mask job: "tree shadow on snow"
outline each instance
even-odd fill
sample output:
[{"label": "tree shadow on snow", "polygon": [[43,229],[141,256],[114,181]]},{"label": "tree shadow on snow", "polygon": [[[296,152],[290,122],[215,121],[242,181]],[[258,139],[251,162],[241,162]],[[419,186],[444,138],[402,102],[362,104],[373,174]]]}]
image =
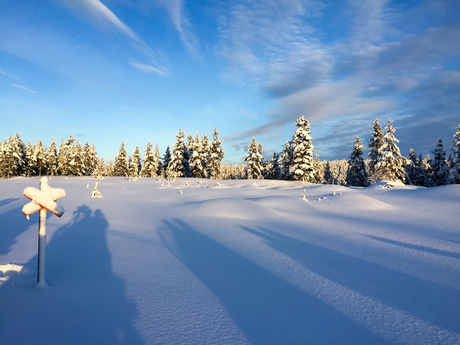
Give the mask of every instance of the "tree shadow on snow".
[{"label": "tree shadow on snow", "polygon": [[262,238],[274,249],[290,257],[304,265],[310,270],[345,287],[382,302],[394,308],[406,311],[415,316],[456,333],[460,333],[460,322],[457,314],[460,309],[460,291],[402,272],[384,266],[307,242],[289,237],[274,231],[262,228],[258,230],[242,227],[245,230]]},{"label": "tree shadow on snow", "polygon": [[428,253],[457,259],[460,259],[460,254],[452,252],[427,247],[419,245],[416,245],[399,241],[392,240],[376,236],[369,235],[365,235],[365,237],[382,242],[398,246],[405,248],[411,249]]},{"label": "tree shadow on snow", "polygon": [[171,221],[165,221],[166,228],[158,231],[168,249],[187,266],[190,271],[222,302],[238,327],[252,344],[330,344],[355,344],[386,343],[324,303],[301,290],[212,239],[198,232],[181,220],[175,219]]},{"label": "tree shadow on snow", "polygon": [[[0,255],[4,255],[9,253],[16,242],[16,238],[28,229],[31,225],[30,221],[26,219],[22,212],[22,205],[21,207],[15,208],[0,215]],[[13,200],[7,203],[9,203],[19,199],[5,199],[8,200]],[[38,226],[37,229],[38,232]]]},{"label": "tree shadow on snow", "polygon": [[[74,213],[71,221],[57,230],[47,245],[46,256],[46,280],[49,286],[42,289],[32,289],[23,286],[21,301],[10,302],[8,308],[21,308],[21,304],[28,304],[25,310],[30,310],[30,314],[21,316],[21,322],[12,320],[13,326],[30,327],[24,332],[18,332],[14,337],[15,343],[26,344],[144,344],[143,340],[137,333],[131,322],[138,316],[135,303],[126,297],[124,281],[116,276],[112,270],[111,255],[108,248],[106,234],[109,225],[103,213],[99,210],[92,211],[87,205],[81,205]],[[30,274],[36,276],[37,268],[37,255],[26,264],[29,269]],[[13,295],[15,286],[10,286],[8,293]]]}]

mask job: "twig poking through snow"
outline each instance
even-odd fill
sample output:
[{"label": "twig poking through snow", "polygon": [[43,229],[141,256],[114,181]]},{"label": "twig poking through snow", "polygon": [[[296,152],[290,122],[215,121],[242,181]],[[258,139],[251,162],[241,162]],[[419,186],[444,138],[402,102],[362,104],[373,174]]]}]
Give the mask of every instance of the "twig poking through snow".
[{"label": "twig poking through snow", "polygon": [[304,201],[305,199],[308,203],[308,200],[306,198],[306,190],[305,188],[302,194],[300,194],[303,198]]},{"label": "twig poking through snow", "polygon": [[98,189],[98,182],[96,182],[95,186],[92,193],[92,198],[101,198],[102,196]]}]

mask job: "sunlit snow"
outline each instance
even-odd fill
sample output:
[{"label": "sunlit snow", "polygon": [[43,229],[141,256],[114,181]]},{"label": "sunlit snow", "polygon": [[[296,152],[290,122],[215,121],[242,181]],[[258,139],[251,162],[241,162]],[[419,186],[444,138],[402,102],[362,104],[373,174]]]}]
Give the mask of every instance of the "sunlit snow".
[{"label": "sunlit snow", "polygon": [[229,180],[219,181],[184,178],[169,182],[152,178],[130,181],[114,177],[98,181],[98,189],[104,198],[94,198],[88,185],[96,184],[92,178],[57,178],[49,180],[51,186],[65,189],[67,196],[60,202],[67,212],[60,218],[50,215],[48,219],[46,263],[47,288],[36,289],[38,213],[26,219],[20,210],[29,200],[21,195],[25,187],[38,187],[39,178],[15,178],[0,181],[0,344],[345,344],[460,344],[460,185],[426,188],[383,182],[364,188],[269,180]]}]

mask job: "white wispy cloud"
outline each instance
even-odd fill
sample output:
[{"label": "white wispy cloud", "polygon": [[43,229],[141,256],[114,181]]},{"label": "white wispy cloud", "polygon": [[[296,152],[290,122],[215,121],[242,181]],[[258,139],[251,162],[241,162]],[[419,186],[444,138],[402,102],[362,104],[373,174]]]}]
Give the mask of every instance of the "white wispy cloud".
[{"label": "white wispy cloud", "polygon": [[108,25],[116,29],[123,34],[134,40],[139,40],[139,38],[133,30],[125,24],[105,5],[101,1],[97,0],[63,0],[65,4],[75,12],[89,19],[93,22],[100,25],[104,26]]},{"label": "white wispy cloud", "polygon": [[168,13],[173,24],[186,50],[194,56],[198,56],[199,52],[199,47],[198,40],[197,36],[193,32],[189,17],[187,16],[185,8],[185,4],[183,0],[159,0],[159,4],[165,8]]},{"label": "white wispy cloud", "polygon": [[0,74],[2,74],[9,78],[16,79],[16,80],[20,80],[20,78],[15,75],[5,72],[1,70],[0,69]]},{"label": "white wispy cloud", "polygon": [[25,90],[29,92],[33,93],[35,94],[40,92],[31,90],[24,86],[16,84],[10,84],[13,86],[20,89]]},{"label": "white wispy cloud", "polygon": [[159,69],[149,65],[143,64],[133,60],[131,60],[130,63],[130,65],[139,70],[150,73],[158,74],[162,76],[166,76],[167,74],[163,71]]},{"label": "white wispy cloud", "polygon": [[[64,0],[64,3],[74,12],[88,19],[92,22],[97,25],[114,29],[125,36],[130,39],[131,43],[136,49],[147,57],[148,57],[152,64],[154,64],[156,69],[161,70],[165,68],[157,63],[155,51],[143,40],[135,33],[135,31],[118,18],[108,7],[98,0]],[[163,75],[165,74],[157,73]]]},{"label": "white wispy cloud", "polygon": [[[318,2],[294,0],[280,2],[262,1],[231,0],[218,17],[220,38],[219,54],[228,64],[227,74],[244,81],[252,83],[270,98],[275,100],[275,108],[265,115],[266,122],[256,127],[232,134],[227,140],[239,141],[254,135],[263,135],[267,138],[274,138],[282,127],[294,123],[295,119],[303,115],[320,126],[328,119],[340,119],[340,123],[353,122],[357,119],[371,119],[383,114],[390,114],[406,126],[416,117],[427,128],[437,121],[451,122],[453,111],[458,104],[458,97],[441,91],[440,74],[458,91],[456,75],[448,72],[460,57],[460,25],[454,21],[451,25],[433,27],[418,25],[417,30],[406,33],[401,29],[408,18],[441,18],[449,13],[447,2],[436,14],[434,6],[414,5],[395,5],[387,0],[351,0],[341,5],[343,24],[340,40],[330,41],[324,40],[324,34],[313,18]],[[443,103],[428,101],[434,98],[442,99]],[[344,148],[338,147],[330,149],[336,153]],[[415,133],[406,129],[407,135]]]}]

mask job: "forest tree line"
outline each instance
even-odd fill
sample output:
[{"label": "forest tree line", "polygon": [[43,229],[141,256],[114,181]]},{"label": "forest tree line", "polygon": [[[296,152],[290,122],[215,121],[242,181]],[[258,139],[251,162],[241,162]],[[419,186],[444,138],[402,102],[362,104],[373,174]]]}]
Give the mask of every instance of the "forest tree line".
[{"label": "forest tree line", "polygon": [[313,154],[314,147],[309,123],[303,116],[296,120],[293,136],[286,144],[282,152],[274,153],[270,160],[264,159],[262,144],[253,138],[242,164],[230,165],[222,162],[225,154],[222,149],[218,130],[214,129],[212,140],[205,134],[200,138],[198,134],[185,137],[185,133],[179,129],[172,152],[168,146],[162,157],[158,146],[154,146],[149,142],[142,158],[138,146],[133,153],[128,155],[123,141],[114,161],[104,162],[103,158],[98,158],[95,146],[88,143],[82,144],[70,134],[67,140],[62,139],[58,149],[54,138],[47,149],[39,139],[36,144],[24,144],[18,132],[0,144],[0,175],[3,179],[18,176],[92,176],[99,178],[106,176],[120,176],[130,179],[146,177],[174,179],[182,177],[189,177],[217,179],[270,179],[300,181],[322,184],[336,184],[352,186],[367,186],[382,180],[398,181],[407,184],[429,187],[450,184],[460,184],[460,124],[457,128],[452,141],[452,152],[447,158],[441,139],[432,152],[433,157],[418,155],[411,149],[407,157],[401,155],[391,118],[383,131],[377,118],[374,123],[373,132],[368,140],[369,153],[366,160],[363,156],[363,144],[360,138],[356,138],[348,160],[320,161],[318,156]]}]

